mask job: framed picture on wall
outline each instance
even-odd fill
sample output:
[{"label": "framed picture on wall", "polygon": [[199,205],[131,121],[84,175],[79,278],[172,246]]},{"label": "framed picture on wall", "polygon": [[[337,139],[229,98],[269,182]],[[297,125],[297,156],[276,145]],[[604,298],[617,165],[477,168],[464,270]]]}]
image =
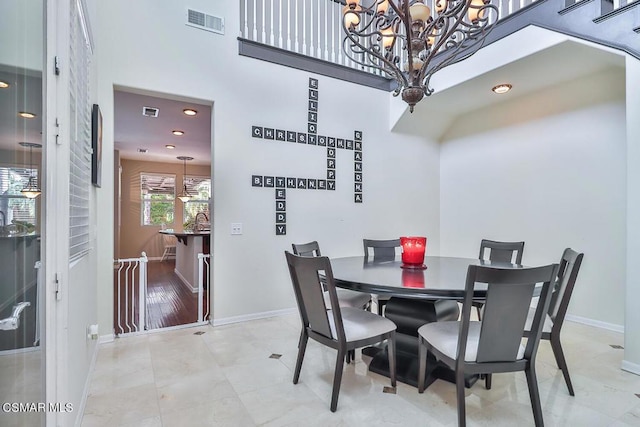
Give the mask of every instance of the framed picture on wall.
[{"label": "framed picture on wall", "polygon": [[92,111],[92,182],[94,186],[101,187],[102,163],[102,115],[98,104],[93,104]]}]

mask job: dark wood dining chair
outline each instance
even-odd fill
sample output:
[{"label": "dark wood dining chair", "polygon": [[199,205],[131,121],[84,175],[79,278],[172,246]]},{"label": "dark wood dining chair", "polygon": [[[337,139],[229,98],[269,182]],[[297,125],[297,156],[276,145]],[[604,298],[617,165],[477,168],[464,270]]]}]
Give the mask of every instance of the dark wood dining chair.
[{"label": "dark wood dining chair", "polygon": [[[482,239],[481,242],[479,254],[479,259],[481,260],[497,262],[506,262],[521,265],[525,242],[505,242]],[[483,302],[479,301],[474,301],[473,305],[477,311],[478,319],[481,319],[482,313]]]},{"label": "dark wood dining chair", "polygon": [[[369,260],[371,255],[374,262],[377,261],[381,261],[394,260],[396,256],[396,249],[401,247],[400,239],[374,240],[376,239],[363,239],[363,244],[365,260]],[[386,305],[390,298],[388,295],[373,295],[377,301],[377,310],[379,315],[382,315],[384,306]]]},{"label": "dark wood dining chair", "polygon": [[[285,251],[287,262],[302,323],[297,359],[293,379],[294,384],[298,383],[307,343],[309,338],[337,350],[337,355],[330,408],[332,412],[336,411],[345,357],[348,351],[387,340],[391,386],[396,387],[395,366],[395,335],[396,325],[390,320],[371,312],[351,307],[340,307],[330,261],[327,257],[303,257]],[[325,304],[324,291],[325,286],[330,298],[331,308]]]},{"label": "dark wood dining chair", "polygon": [[[577,252],[570,248],[566,248],[563,253],[559,266],[558,276],[552,291],[551,302],[544,320],[541,338],[550,342],[558,366],[562,371],[570,395],[575,396],[574,391],[569,374],[568,368],[560,340],[560,333],[574,287],[584,254]],[[531,307],[528,318],[524,336],[529,337],[531,333],[530,330],[534,315],[535,309]]]},{"label": "dark wood dining chair", "polygon": [[[458,426],[466,426],[465,397],[465,375],[484,374],[488,383],[493,373],[525,371],[535,423],[537,427],[543,426],[543,418],[535,367],[535,360],[542,332],[544,318],[551,301],[551,287],[557,275],[558,263],[541,267],[512,269],[487,266],[469,265],[467,273],[461,320],[429,323],[419,328],[419,367],[418,388],[420,393],[424,392],[427,351],[455,371],[458,420]],[[470,321],[474,292],[480,286],[487,286],[483,321]],[[531,325],[529,338],[523,347],[522,339],[529,310],[537,283],[542,283],[537,307]]]},{"label": "dark wood dining chair", "polygon": [[[370,306],[371,300],[370,294],[344,289],[336,288],[339,303],[341,307],[353,307],[367,310]],[[292,244],[293,253],[300,256],[313,257],[322,256],[319,245],[317,241],[314,241],[302,244]],[[351,360],[355,360],[355,351],[348,351],[346,360],[349,364]],[[331,305],[329,296],[325,288],[325,303],[330,307]]]},{"label": "dark wood dining chair", "polygon": [[[367,309],[369,306],[371,299],[369,294],[350,290],[337,288],[338,299],[342,307],[353,307]],[[322,256],[318,241],[312,241],[312,242],[301,244],[292,244],[293,253],[300,256],[313,257]]]}]

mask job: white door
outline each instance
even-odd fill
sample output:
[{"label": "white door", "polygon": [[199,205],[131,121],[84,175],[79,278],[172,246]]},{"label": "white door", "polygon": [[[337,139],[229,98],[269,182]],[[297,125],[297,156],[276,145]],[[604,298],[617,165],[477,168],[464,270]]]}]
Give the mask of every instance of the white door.
[{"label": "white door", "polygon": [[45,316],[45,304],[43,288],[43,238],[46,194],[43,184],[45,173],[43,153],[46,142],[44,97],[44,0],[7,0],[0,2],[0,264],[0,404],[0,425],[44,425],[46,410],[32,406],[45,402]]}]

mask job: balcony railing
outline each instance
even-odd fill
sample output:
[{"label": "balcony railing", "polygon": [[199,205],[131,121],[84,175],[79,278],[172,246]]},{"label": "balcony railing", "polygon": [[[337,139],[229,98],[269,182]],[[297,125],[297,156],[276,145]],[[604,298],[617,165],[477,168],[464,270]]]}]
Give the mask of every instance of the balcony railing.
[{"label": "balcony railing", "polygon": [[326,0],[241,0],[241,37],[245,39],[314,58],[357,69],[362,68],[345,56],[342,49],[342,37],[341,4]]},{"label": "balcony railing", "polygon": [[[339,1],[325,0],[241,0],[240,11],[241,27],[241,38],[307,56],[379,75],[380,71],[371,67],[365,67],[352,61],[343,53],[342,44],[344,37],[342,25],[342,5]],[[537,0],[492,0],[497,4],[501,19],[523,8]],[[395,48],[399,50],[403,47],[398,43]]]},{"label": "balcony railing", "polygon": [[[240,26],[242,39],[290,52],[377,75],[385,76],[382,72],[372,67],[365,67],[349,59],[344,53],[342,46],[344,35],[342,25],[342,13],[343,1],[339,0],[240,0]],[[500,21],[539,1],[537,0],[490,0],[498,7]],[[597,0],[604,3],[600,10],[604,13],[617,10],[640,0]],[[563,6],[568,7],[576,3],[588,4],[591,0],[565,0]],[[394,47],[399,50],[403,47],[399,43]],[[426,0],[427,5],[432,5],[433,0]],[[363,2],[372,2],[377,0],[363,0]],[[396,52],[401,59],[405,56]],[[433,13],[435,8],[431,7]]]}]

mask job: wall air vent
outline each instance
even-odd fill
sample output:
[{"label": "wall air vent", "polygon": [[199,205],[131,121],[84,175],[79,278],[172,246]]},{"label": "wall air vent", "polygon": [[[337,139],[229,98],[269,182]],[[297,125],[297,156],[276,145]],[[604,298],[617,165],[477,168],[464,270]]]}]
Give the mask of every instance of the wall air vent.
[{"label": "wall air vent", "polygon": [[194,10],[188,9],[187,17],[187,21],[186,25],[191,26],[219,34],[224,34],[224,19],[220,17],[210,15],[200,12]]},{"label": "wall air vent", "polygon": [[159,109],[154,107],[143,106],[142,115],[148,117],[158,117],[159,111]]}]

